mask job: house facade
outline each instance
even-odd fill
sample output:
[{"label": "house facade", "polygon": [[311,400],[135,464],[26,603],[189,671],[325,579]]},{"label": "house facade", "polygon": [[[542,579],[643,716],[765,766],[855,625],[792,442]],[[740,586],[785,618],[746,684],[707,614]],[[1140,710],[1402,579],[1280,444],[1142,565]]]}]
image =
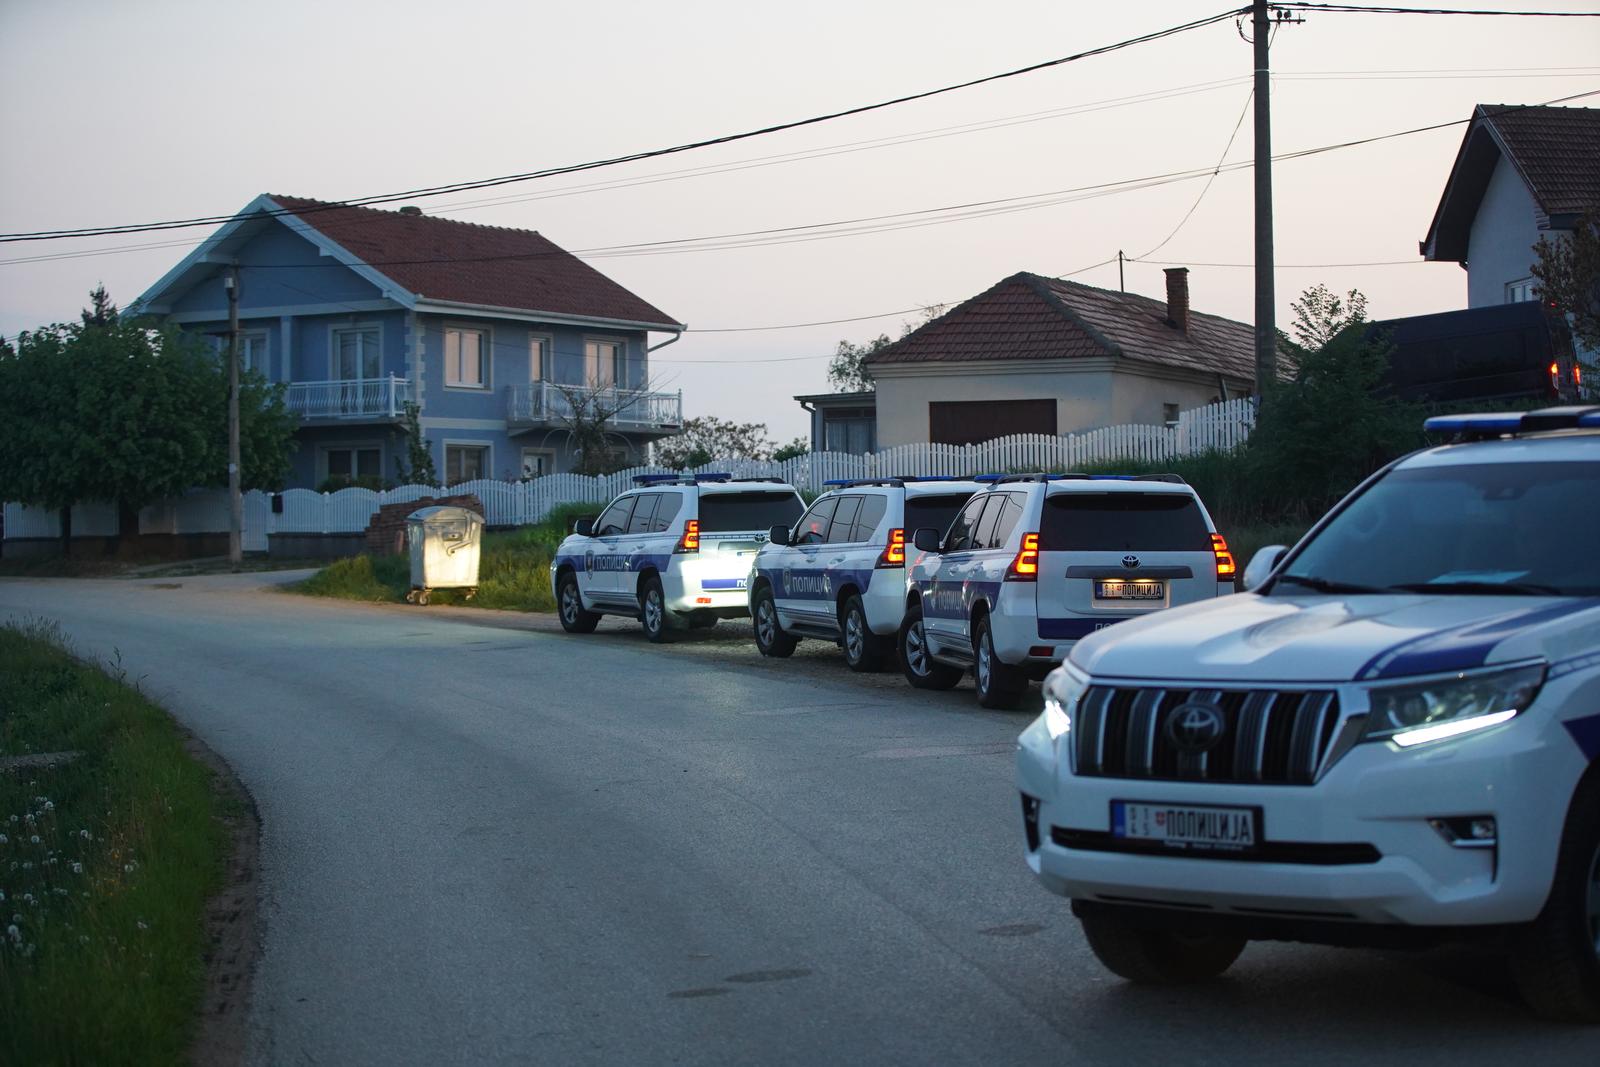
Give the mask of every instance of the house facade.
[{"label": "house facade", "polygon": [[241,361],[286,387],[286,405],[301,419],[290,487],[314,487],[346,480],[396,480],[407,453],[406,408],[415,403],[439,479],[446,484],[478,478],[515,479],[572,470],[574,413],[606,413],[607,442],[619,466],[645,461],[650,442],[682,428],[682,394],[652,390],[649,355],[652,333],[672,342],[686,327],[535,232],[428,217],[415,207],[389,211],[264,194],[211,236],[134,303],[130,312],[154,315],[226,346],[228,330],[227,274],[238,276]]},{"label": "house facade", "polygon": [[1167,301],[1024,273],[1015,274],[867,358],[867,370],[875,381],[876,436],[878,448],[918,442],[968,444],[1020,433],[1060,435],[1120,424],[1173,424],[1182,410],[1251,394],[1254,373],[1254,334],[1250,325],[1190,311],[1187,268],[1169,269]]}]

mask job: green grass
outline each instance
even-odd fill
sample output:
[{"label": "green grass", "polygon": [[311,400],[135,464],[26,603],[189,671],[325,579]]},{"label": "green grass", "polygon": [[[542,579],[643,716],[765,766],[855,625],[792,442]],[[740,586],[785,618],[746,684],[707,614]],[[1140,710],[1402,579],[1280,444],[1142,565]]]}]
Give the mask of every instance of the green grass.
[{"label": "green grass", "polygon": [[213,792],[211,773],[186,754],[180,732],[165,713],[119,680],[72,658],[51,625],[0,625],[0,757],[59,751],[81,751],[74,761],[50,768],[0,770],[0,1020],[0,1063],[178,1063],[188,1045],[202,992],[205,902],[221,885],[229,839],[215,817],[223,802]]}]

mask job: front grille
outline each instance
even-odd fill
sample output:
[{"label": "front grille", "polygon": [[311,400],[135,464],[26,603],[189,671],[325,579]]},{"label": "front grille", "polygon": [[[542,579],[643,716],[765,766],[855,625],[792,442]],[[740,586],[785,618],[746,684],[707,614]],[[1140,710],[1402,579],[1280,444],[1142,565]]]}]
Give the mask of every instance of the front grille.
[{"label": "front grille", "polygon": [[[1083,776],[1162,780],[1304,785],[1313,783],[1332,742],[1339,719],[1338,693],[1330,690],[1241,690],[1130,688],[1094,685],[1085,693],[1074,716],[1075,772]],[[1203,752],[1179,746],[1167,730],[1175,709],[1189,702],[1211,705],[1221,714],[1222,729],[1214,744]]]}]

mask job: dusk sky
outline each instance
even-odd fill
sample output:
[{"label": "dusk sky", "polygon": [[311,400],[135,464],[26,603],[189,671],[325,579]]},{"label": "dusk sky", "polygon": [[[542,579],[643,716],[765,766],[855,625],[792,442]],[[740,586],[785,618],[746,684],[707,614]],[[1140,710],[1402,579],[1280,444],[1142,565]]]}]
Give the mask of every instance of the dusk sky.
[{"label": "dusk sky", "polygon": [[[332,200],[571,164],[758,128],[980,77],[1128,38],[1223,10],[1227,4],[1018,2],[682,3],[340,3],[60,2],[1,0],[0,229],[3,233],[229,214],[263,191]],[[920,306],[961,301],[1020,269],[1116,288],[1116,252],[1151,260],[1126,265],[1127,289],[1160,296],[1163,265],[1188,265],[1195,309],[1252,320],[1252,183],[1248,168],[1219,175],[1176,235],[1206,183],[1204,177],[1088,196],[1073,190],[1216,166],[1240,116],[1227,161],[1251,158],[1250,50],[1231,20],[1151,44],[802,130],[576,175],[414,201],[428,214],[537,230],[691,327],[653,362],[656,386],[684,390],[686,414],[765,422],[780,440],[805,428],[792,394],[824,391],[827,360],[837,342],[898,333]],[[1540,103],[1600,89],[1600,20],[1315,13],[1278,31],[1272,51],[1274,151],[1287,152],[1468,118],[1475,103]],[[1316,283],[1365,291],[1378,318],[1465,307],[1466,274],[1453,264],[1423,264],[1417,254],[1464,130],[1455,126],[1296,160],[1275,166],[1279,325],[1297,293]],[[75,316],[97,282],[126,305],[211,231],[185,231],[5,245],[0,253],[0,335]],[[860,232],[808,231],[614,254],[591,250],[909,214]],[[1026,211],[958,207],[1054,193]],[[1590,10],[1594,1],[1541,0],[1527,8]],[[799,328],[753,329],[865,316],[871,320]]]}]

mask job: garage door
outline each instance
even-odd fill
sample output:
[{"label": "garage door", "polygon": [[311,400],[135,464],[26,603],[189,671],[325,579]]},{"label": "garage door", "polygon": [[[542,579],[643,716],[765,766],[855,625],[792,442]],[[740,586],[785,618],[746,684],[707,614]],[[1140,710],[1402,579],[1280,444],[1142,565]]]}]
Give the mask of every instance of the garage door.
[{"label": "garage door", "polygon": [[1031,399],[1025,400],[950,402],[929,402],[930,441],[955,445],[977,443],[1016,434],[1029,433],[1056,435],[1056,404],[1055,399]]}]

